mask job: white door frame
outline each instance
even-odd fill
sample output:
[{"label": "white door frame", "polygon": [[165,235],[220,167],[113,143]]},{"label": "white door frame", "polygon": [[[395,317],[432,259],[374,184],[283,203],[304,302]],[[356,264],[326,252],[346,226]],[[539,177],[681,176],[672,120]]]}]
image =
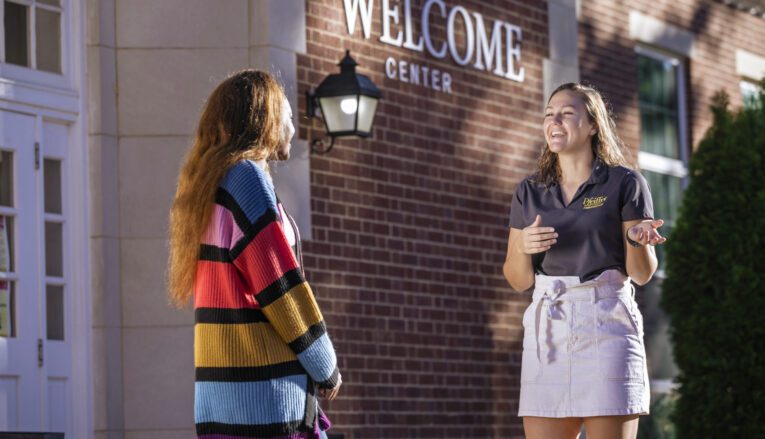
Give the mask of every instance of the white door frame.
[{"label": "white door frame", "polygon": [[68,222],[70,267],[68,289],[71,293],[70,299],[71,319],[71,354],[72,358],[70,406],[72,411],[71,436],[77,438],[92,439],[94,434],[93,413],[92,303],[90,281],[90,205],[88,139],[87,76],[85,45],[86,39],[86,0],[62,0],[65,10],[62,28],[62,65],[63,75],[55,75],[57,79],[53,80],[51,74],[25,69],[23,77],[16,75],[17,66],[1,65],[0,73],[0,108],[37,115],[43,119],[66,123],[69,127],[69,151],[66,163],[68,178],[62,189],[68,202]]},{"label": "white door frame", "polygon": [[13,175],[12,184],[13,208],[2,207],[1,213],[12,218],[13,229],[8,229],[8,242],[13,242],[13,251],[9,251],[9,267],[14,266],[13,273],[5,278],[14,284],[14,305],[8,312],[15,331],[15,336],[0,339],[0,346],[6,356],[2,358],[2,374],[8,377],[15,377],[15,393],[6,395],[3,407],[10,410],[1,416],[9,416],[3,428],[18,429],[41,425],[40,411],[44,391],[42,371],[36,364],[38,356],[38,342],[41,338],[39,274],[38,230],[37,221],[30,220],[36,216],[38,187],[34,170],[34,148],[38,118],[32,114],[1,110],[2,114],[2,123],[3,132],[0,138],[0,146],[4,151],[11,149],[12,158],[10,165]]}]

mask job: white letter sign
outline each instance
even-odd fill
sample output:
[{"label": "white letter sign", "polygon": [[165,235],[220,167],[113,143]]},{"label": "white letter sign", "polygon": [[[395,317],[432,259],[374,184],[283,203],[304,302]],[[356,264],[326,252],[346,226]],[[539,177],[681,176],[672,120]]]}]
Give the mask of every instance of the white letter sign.
[{"label": "white letter sign", "polygon": [[366,0],[344,0],[345,11],[348,30],[349,34],[354,34],[356,18],[359,8],[359,2],[361,7],[361,13],[362,31],[365,39],[370,39],[371,23],[371,15],[374,4],[374,0],[369,0],[369,4]]}]

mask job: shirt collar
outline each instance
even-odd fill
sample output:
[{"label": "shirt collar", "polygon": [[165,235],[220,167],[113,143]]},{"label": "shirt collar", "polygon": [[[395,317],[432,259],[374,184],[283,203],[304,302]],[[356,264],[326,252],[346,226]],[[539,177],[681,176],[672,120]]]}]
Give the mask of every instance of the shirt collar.
[{"label": "shirt collar", "polygon": [[[596,158],[594,162],[590,177],[584,184],[593,184],[602,183],[607,180],[608,172],[608,166],[600,158]],[[550,186],[559,186],[559,183],[555,182]]]},{"label": "shirt collar", "polygon": [[608,172],[608,167],[600,158],[596,158],[593,167],[591,175],[587,182],[589,184],[595,184],[604,182],[607,178]]}]

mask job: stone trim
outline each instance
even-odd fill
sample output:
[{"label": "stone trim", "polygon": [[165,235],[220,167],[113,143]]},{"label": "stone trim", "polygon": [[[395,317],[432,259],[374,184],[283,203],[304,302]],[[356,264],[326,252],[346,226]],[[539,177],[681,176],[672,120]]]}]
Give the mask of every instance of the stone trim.
[{"label": "stone trim", "polygon": [[548,98],[550,94],[558,85],[568,82],[579,82],[578,26],[579,0],[551,0],[548,4],[549,55],[543,62],[543,81],[544,99]]},{"label": "stone trim", "polygon": [[765,77],[765,57],[753,54],[744,50],[738,49],[736,52],[736,73],[745,78],[757,81]]},{"label": "stone trim", "polygon": [[693,33],[636,11],[631,11],[629,17],[629,34],[631,38],[640,42],[660,47],[685,56],[689,58],[693,58],[694,38]]}]

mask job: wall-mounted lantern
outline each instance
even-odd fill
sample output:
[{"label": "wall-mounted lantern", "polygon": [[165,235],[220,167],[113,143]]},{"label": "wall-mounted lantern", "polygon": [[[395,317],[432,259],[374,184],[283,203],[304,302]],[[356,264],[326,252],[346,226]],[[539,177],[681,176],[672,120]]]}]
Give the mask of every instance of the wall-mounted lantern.
[{"label": "wall-mounted lantern", "polygon": [[357,63],[350,55],[350,51],[346,49],[346,54],[339,64],[341,73],[328,75],[314,91],[306,93],[308,118],[315,117],[317,105],[324,121],[327,133],[331,139],[328,145],[326,139],[314,139],[311,144],[312,152],[322,154],[328,153],[332,149],[336,137],[352,136],[367,137],[371,135],[372,126],[377,106],[381,93],[375,84],[365,75],[357,74],[355,70]]}]

